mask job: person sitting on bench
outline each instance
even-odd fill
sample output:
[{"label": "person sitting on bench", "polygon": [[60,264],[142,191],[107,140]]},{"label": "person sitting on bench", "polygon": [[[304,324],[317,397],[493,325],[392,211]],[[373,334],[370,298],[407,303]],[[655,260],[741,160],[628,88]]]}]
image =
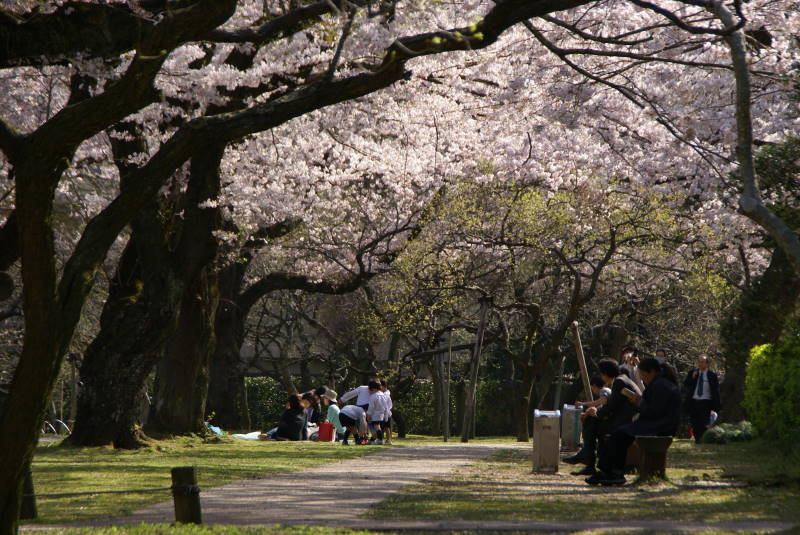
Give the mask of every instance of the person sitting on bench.
[{"label": "person sitting on bench", "polygon": [[[585,464],[586,467],[573,473],[573,475],[592,475],[595,471],[596,452],[598,436],[598,420],[596,415],[589,416],[587,412],[581,413],[583,444],[581,450],[573,456],[565,458],[563,461],[569,464]],[[590,387],[595,398],[593,401],[576,402],[576,406],[582,406],[588,408],[594,407],[598,408],[603,406],[611,395],[611,389],[606,386],[602,376],[596,375],[590,379]]]},{"label": "person sitting on bench", "polygon": [[632,406],[638,407],[639,417],[636,421],[619,427],[612,431],[600,453],[599,472],[586,480],[588,484],[621,485],[625,483],[624,470],[625,461],[628,449],[637,436],[674,436],[677,431],[680,417],[681,395],[671,369],[662,367],[661,363],[655,358],[645,358],[638,365],[641,378],[646,387],[643,394],[627,393],[628,403]]}]

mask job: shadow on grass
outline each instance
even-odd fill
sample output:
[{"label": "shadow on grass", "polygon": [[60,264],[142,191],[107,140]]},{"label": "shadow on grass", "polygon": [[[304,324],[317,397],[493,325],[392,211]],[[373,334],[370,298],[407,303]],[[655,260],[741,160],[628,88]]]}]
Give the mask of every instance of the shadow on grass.
[{"label": "shadow on grass", "polygon": [[[717,522],[744,520],[765,520],[800,521],[800,488],[795,479],[800,463],[791,461],[793,455],[782,452],[772,444],[759,442],[697,447],[687,441],[676,441],[668,457],[668,473],[670,480],[653,484],[618,487],[590,487],[580,478],[562,474],[532,474],[529,453],[523,450],[505,450],[450,477],[411,487],[406,493],[394,496],[375,507],[369,515],[396,519],[568,521],[594,519],[601,513],[604,518],[647,520],[675,519],[680,521]],[[561,466],[568,472],[573,467]]]}]

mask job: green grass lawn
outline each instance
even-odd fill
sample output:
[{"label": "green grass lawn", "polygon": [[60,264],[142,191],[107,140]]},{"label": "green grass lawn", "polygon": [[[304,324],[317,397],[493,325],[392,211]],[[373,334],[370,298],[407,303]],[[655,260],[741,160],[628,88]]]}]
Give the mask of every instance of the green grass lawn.
[{"label": "green grass lawn", "polygon": [[389,498],[374,508],[369,514],[396,519],[532,520],[651,519],[674,519],[680,521],[716,522],[740,520],[776,520],[800,522],[800,455],[785,456],[776,446],[759,442],[697,447],[687,441],[677,441],[670,450],[667,481],[656,484],[606,488],[588,487],[581,478],[568,475],[573,466],[562,464],[558,475],[532,474],[529,453],[522,450],[507,450],[445,478],[412,487],[406,492]]},{"label": "green grass lawn", "polygon": [[[177,466],[197,466],[200,488],[207,488],[224,484],[238,479],[264,477],[272,473],[305,469],[319,464],[352,458],[380,450],[378,446],[344,448],[337,444],[320,444],[313,442],[254,442],[229,439],[206,441],[196,438],[179,438],[153,442],[151,447],[128,451],[109,448],[72,448],[53,443],[37,447],[33,467],[34,482],[37,494],[67,493],[152,488],[166,488],[170,486],[170,468]],[[61,523],[78,521],[100,516],[129,514],[147,505],[171,499],[169,491],[156,494],[90,494],[82,496],[58,498],[40,497],[37,501],[39,512],[38,523]],[[440,444],[442,438],[412,435],[405,439],[394,439],[395,447],[407,447]],[[513,439],[498,437],[479,437],[475,443],[510,443]],[[457,437],[450,442],[459,443]]]},{"label": "green grass lawn", "polygon": [[[347,448],[336,444],[321,444],[313,442],[253,442],[230,439],[220,442],[205,442],[198,438],[180,438],[155,442],[152,447],[127,451],[108,448],[74,448],[51,444],[37,447],[33,464],[33,476],[36,493],[41,494],[152,488],[166,488],[170,486],[170,468],[178,466],[197,466],[198,480],[201,489],[221,485],[238,479],[265,477],[272,473],[305,469],[319,464],[353,458],[379,450],[379,447],[368,446]],[[62,523],[109,515],[124,515],[150,504],[172,499],[169,491],[156,494],[100,494],[54,499],[40,497],[37,501],[39,516],[37,523]]]}]

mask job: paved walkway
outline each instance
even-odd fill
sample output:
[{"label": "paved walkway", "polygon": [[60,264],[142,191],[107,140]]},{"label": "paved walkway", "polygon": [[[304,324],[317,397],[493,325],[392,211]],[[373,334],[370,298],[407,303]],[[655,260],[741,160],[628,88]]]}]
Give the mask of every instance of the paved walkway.
[{"label": "paved walkway", "polygon": [[[298,523],[341,526],[349,524],[375,504],[408,485],[445,474],[486,457],[502,448],[517,447],[513,445],[491,445],[475,444],[463,445],[459,443],[414,447],[388,447],[378,453],[297,472],[274,475],[265,479],[244,480],[200,492],[204,523],[245,525],[292,524]],[[172,501],[149,507],[128,517],[114,519],[113,523],[172,522],[174,517]]]}]

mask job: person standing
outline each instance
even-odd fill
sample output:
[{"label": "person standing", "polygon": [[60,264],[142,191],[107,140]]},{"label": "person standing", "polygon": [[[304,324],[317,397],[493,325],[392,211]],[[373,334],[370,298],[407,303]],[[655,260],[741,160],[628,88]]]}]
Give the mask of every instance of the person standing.
[{"label": "person standing", "polygon": [[370,428],[374,436],[373,444],[383,445],[384,422],[388,420],[389,414],[389,402],[387,396],[382,392],[380,384],[376,381],[370,381],[368,386],[370,395],[367,413]]},{"label": "person standing", "polygon": [[[359,386],[343,394],[340,399],[344,403],[346,403],[353,399],[356,399],[355,405],[361,407],[365,412],[368,408],[371,394],[369,384]],[[376,379],[371,379],[368,383],[374,383]]]},{"label": "person standing", "polygon": [[709,369],[709,356],[701,355],[697,361],[697,366],[688,373],[684,383],[686,402],[692,429],[696,443],[700,443],[703,435],[708,428],[712,410],[718,412],[721,407],[719,384],[719,379],[716,373]]}]

